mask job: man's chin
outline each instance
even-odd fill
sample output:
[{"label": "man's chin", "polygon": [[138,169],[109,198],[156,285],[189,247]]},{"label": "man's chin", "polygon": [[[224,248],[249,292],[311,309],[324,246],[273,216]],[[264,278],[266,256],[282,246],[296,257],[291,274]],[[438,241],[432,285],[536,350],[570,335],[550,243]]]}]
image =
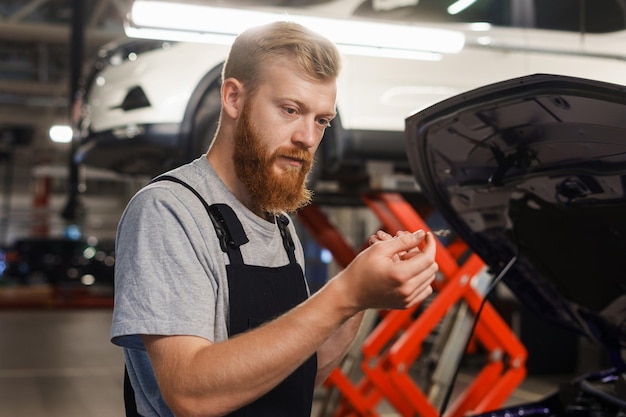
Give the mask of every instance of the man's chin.
[{"label": "man's chin", "polygon": [[273,167],[273,174],[275,179],[279,180],[285,176],[293,177],[300,175],[303,169],[302,164],[284,163],[276,163]]},{"label": "man's chin", "polygon": [[307,205],[311,202],[312,192],[302,185],[296,189],[284,187],[276,189],[265,197],[270,196],[270,198],[264,200],[265,211],[273,213],[288,212],[293,212]]}]

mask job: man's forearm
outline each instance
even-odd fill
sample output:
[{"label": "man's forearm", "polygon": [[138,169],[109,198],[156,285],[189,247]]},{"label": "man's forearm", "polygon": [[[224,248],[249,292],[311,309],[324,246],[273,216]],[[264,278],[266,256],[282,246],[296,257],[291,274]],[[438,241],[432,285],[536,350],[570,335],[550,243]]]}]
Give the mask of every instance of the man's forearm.
[{"label": "man's forearm", "polygon": [[344,323],[322,346],[317,352],[318,366],[316,381],[316,385],[323,383],[334,368],[339,365],[352,345],[363,321],[364,312],[360,312]]},{"label": "man's forearm", "polygon": [[[347,320],[356,313],[342,307],[333,285],[328,285],[304,303],[277,319],[261,327],[220,343],[212,344],[200,338],[195,338],[195,347],[189,350],[189,336],[182,336],[185,340],[179,339],[186,347],[179,350],[175,345],[177,337],[144,337],[164,397],[174,412],[185,416],[191,409],[198,415],[220,415],[240,407],[264,394],[289,375],[308,357],[320,349],[327,339],[334,335],[342,335],[339,339],[347,339],[352,333],[352,338],[360,320]],[[346,321],[351,322],[350,326],[342,326]],[[343,345],[350,345],[344,340]]]}]

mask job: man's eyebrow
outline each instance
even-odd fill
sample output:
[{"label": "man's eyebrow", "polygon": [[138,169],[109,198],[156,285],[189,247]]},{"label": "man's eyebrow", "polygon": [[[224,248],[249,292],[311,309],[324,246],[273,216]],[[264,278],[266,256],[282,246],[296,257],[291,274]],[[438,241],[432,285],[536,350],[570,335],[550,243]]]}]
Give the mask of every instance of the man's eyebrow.
[{"label": "man's eyebrow", "polygon": [[334,119],[337,115],[337,112],[335,111],[331,112],[333,113],[328,113],[324,115],[322,115],[326,117],[330,120],[329,121]]},{"label": "man's eyebrow", "polygon": [[[292,102],[304,111],[308,112],[312,111],[311,107],[301,100],[293,97],[286,96],[281,98],[284,100],[287,100]],[[330,120],[334,119],[337,115],[337,113],[336,109],[332,109],[334,110],[328,111],[329,112],[319,114],[320,117],[328,118]]]}]

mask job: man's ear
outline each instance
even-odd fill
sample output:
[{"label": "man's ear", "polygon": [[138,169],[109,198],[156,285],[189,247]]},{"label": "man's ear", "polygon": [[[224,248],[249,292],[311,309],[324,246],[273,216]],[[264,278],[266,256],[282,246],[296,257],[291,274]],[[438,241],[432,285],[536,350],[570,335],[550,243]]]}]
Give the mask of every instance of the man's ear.
[{"label": "man's ear", "polygon": [[243,86],[236,78],[229,78],[224,80],[221,91],[222,91],[221,97],[223,110],[230,118],[234,119],[238,117],[243,105]]}]

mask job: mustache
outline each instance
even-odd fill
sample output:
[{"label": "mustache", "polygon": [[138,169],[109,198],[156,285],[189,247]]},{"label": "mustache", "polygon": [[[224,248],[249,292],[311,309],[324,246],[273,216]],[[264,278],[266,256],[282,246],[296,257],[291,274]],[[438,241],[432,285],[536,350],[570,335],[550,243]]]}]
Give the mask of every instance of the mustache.
[{"label": "mustache", "polygon": [[313,159],[313,154],[310,152],[308,150],[296,147],[283,146],[277,149],[274,153],[274,159],[281,157],[285,157],[302,161],[306,163],[312,163]]}]

